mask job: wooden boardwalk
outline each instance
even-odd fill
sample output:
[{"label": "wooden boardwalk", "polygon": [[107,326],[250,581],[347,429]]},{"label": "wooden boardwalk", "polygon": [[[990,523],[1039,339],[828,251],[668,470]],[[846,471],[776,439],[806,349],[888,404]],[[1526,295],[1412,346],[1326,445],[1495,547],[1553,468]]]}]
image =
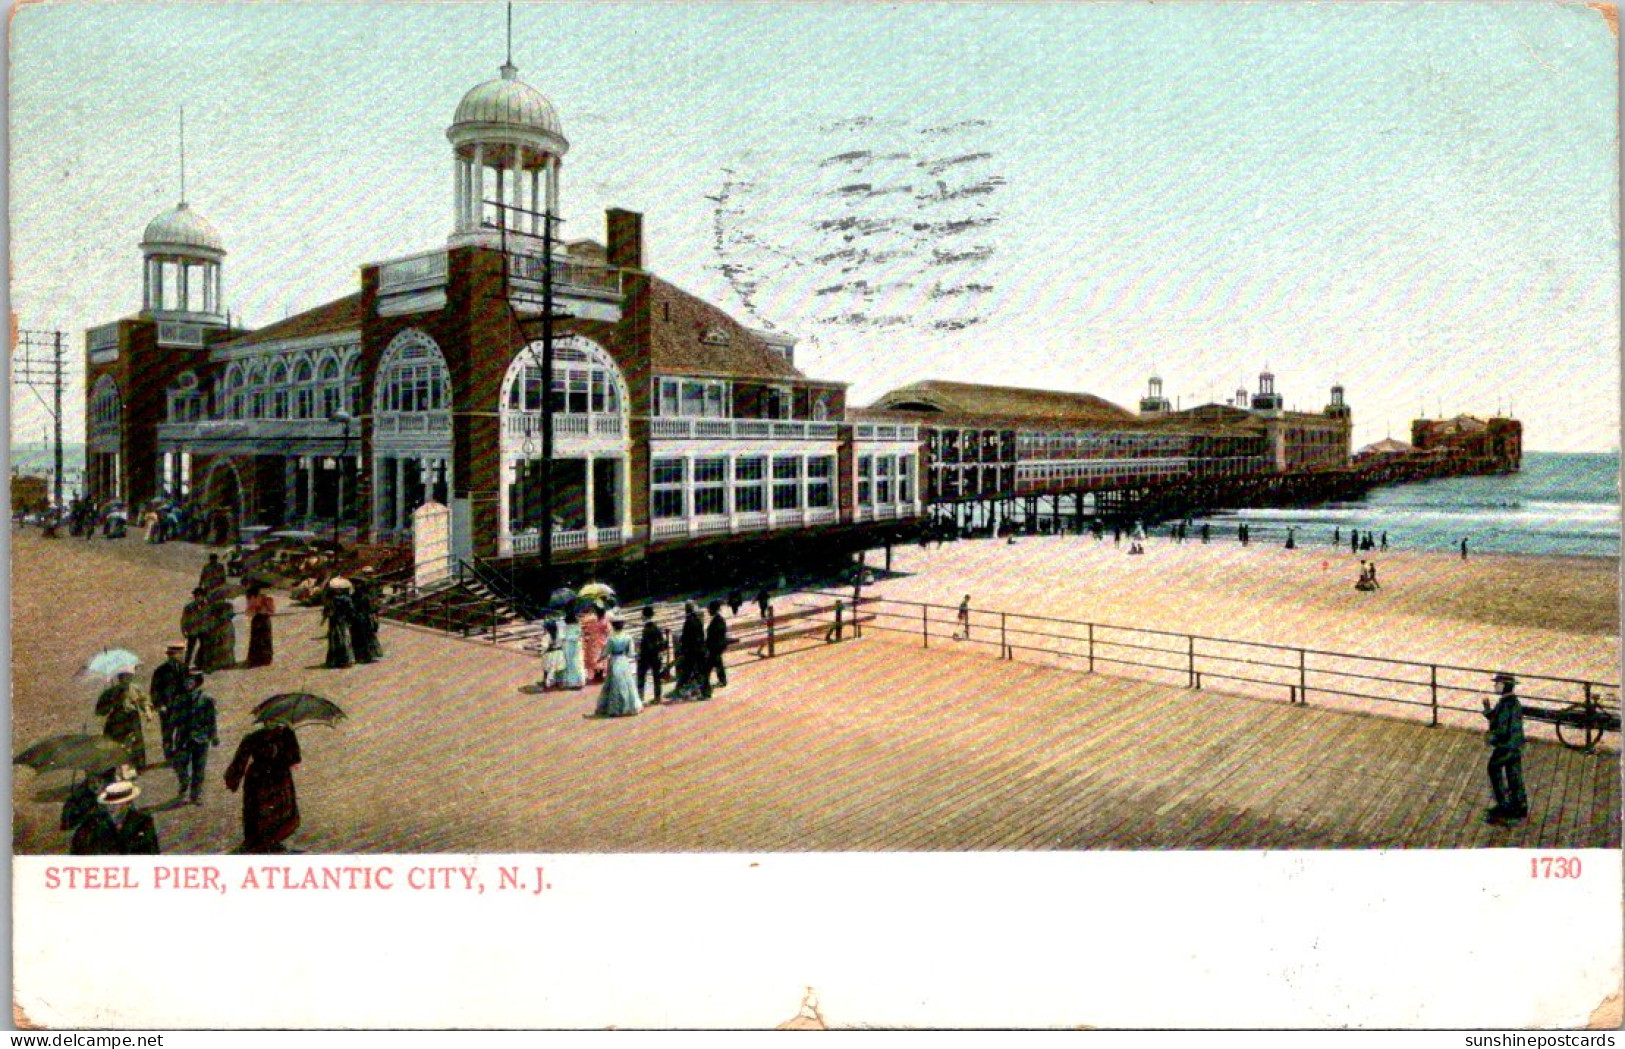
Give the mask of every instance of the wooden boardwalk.
[{"label": "wooden boardwalk", "polygon": [[[1585,754],[1534,741],[1524,759],[1533,813],[1527,823],[1506,829],[1481,822],[1488,795],[1482,733],[997,659],[945,643],[927,650],[874,635],[758,661],[736,653],[729,686],[711,702],[654,707],[633,719],[587,720],[596,692],[523,694],[539,673],[538,659],[526,653],[386,624],[384,662],[334,672],[320,667],[325,645],[315,614],[278,617],[275,666],[212,675],[207,687],[220,703],[222,746],[212,757],[203,807],[173,806],[174,775],[161,767],[144,774],[142,806],[152,809],[166,853],[225,853],[240,842],[240,797],[225,792],[219,778],[258,701],[273,692],[308,690],[335,699],[350,715],[339,729],[301,729],[304,763],[295,771],[303,822],[291,845],[307,853],[763,851],[1424,847],[1619,847],[1619,754]],[[46,544],[24,537],[14,550],[13,733],[20,742],[90,727],[95,688],[75,673],[88,651],[111,644],[159,654],[202,558],[187,548]],[[20,853],[62,853],[68,838],[57,826],[65,774],[43,777],[19,769],[13,803],[13,848]]]}]

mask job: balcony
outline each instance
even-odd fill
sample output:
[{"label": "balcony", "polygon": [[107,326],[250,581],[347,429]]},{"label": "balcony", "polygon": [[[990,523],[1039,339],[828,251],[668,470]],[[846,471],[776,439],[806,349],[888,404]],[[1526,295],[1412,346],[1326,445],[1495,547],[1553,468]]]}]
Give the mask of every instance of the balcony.
[{"label": "balcony", "polygon": [[658,440],[689,440],[712,439],[740,440],[753,439],[803,440],[835,440],[838,436],[838,424],[829,422],[739,419],[656,417],[651,419],[651,438]]},{"label": "balcony", "polygon": [[[553,416],[553,433],[555,440],[562,438],[584,439],[589,437],[616,440],[623,438],[624,431],[621,416],[608,414],[596,415],[570,414],[560,413]],[[541,438],[543,426],[543,415],[539,412],[519,412],[508,410],[503,413],[503,433],[508,436]]]},{"label": "balcony", "polygon": [[[605,526],[592,529],[559,529],[554,531],[552,548],[554,553],[574,552],[597,548],[612,548],[624,543],[625,533],[620,526]],[[540,533],[535,528],[518,533],[499,536],[499,550],[502,556],[538,556],[541,550]]]},{"label": "balcony", "polygon": [[748,534],[754,532],[832,524],[838,521],[838,510],[833,507],[823,507],[727,515],[713,515],[684,518],[657,519],[653,522],[650,529],[652,541]]},{"label": "balcony", "polygon": [[[250,420],[203,420],[192,422],[166,422],[158,425],[158,442],[162,449],[178,449],[182,447],[194,453],[263,454],[338,454],[343,442],[343,426],[324,419],[254,419]],[[359,446],[357,428],[352,425],[350,439],[352,451]]]},{"label": "balcony", "polygon": [[380,264],[378,268],[379,277],[378,292],[380,296],[423,290],[442,286],[446,283],[447,271],[447,253],[443,250],[436,250]]},{"label": "balcony", "polygon": [[374,417],[374,436],[449,434],[451,429],[451,417],[448,411],[409,413],[380,413]]},{"label": "balcony", "polygon": [[858,424],[855,428],[855,437],[859,442],[874,441],[878,442],[893,441],[914,442],[918,440],[918,427],[909,425],[875,424]]}]

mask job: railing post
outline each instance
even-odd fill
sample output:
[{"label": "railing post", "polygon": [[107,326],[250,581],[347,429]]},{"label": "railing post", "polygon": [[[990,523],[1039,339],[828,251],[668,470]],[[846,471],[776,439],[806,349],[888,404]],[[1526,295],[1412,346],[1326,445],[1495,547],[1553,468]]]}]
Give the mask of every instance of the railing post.
[{"label": "railing post", "polygon": [[1001,652],[1001,658],[1008,659],[1012,658],[1008,644],[1007,635],[1007,624],[1006,620],[1007,614],[1001,611],[1000,616]]},{"label": "railing post", "polygon": [[929,648],[929,634],[928,611],[928,606],[921,605],[922,621],[922,647]]},{"label": "railing post", "polygon": [[1300,704],[1307,705],[1306,659],[1306,650],[1299,648],[1300,662],[1300,678],[1298,692],[1298,700]]},{"label": "railing post", "polygon": [[768,612],[767,619],[767,649],[769,658],[773,658],[776,654],[775,641],[775,614],[770,605]]},{"label": "railing post", "polygon": [[1188,645],[1189,677],[1188,687],[1195,689],[1200,687],[1196,669],[1195,646],[1195,635],[1187,635]]},{"label": "railing post", "polygon": [[1437,665],[1430,665],[1430,691],[1431,725],[1435,727],[1439,726],[1438,697],[1438,682]]},{"label": "railing post", "polygon": [[1094,673],[1095,669],[1095,626],[1092,621],[1087,624],[1088,644],[1088,669],[1089,673]]}]

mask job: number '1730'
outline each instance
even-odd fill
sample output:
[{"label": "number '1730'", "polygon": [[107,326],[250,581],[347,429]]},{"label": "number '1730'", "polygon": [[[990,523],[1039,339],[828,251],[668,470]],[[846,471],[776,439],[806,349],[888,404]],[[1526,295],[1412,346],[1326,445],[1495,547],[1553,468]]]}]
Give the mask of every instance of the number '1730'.
[{"label": "number '1730'", "polygon": [[1559,879],[1578,879],[1582,873],[1582,863],[1580,857],[1542,856],[1530,858],[1532,878]]}]

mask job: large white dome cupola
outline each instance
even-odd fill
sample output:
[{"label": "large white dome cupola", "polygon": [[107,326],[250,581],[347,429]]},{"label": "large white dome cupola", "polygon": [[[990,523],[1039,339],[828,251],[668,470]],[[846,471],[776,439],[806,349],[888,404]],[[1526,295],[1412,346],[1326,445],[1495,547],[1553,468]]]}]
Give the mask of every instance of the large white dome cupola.
[{"label": "large white dome cupola", "polygon": [[181,127],[181,198],[177,206],[156,216],[146,226],[140,245],[143,255],[143,312],[166,319],[221,324],[225,322],[222,300],[222,264],[226,253],[221,235],[205,217],[190,208],[185,198],[184,112]]},{"label": "large white dome cupola", "polygon": [[510,233],[541,237],[543,232],[540,211],[557,215],[560,161],[569,148],[556,109],[541,93],[521,80],[510,58],[500,69],[500,76],[469,89],[458,106],[447,135],[454,152],[454,229],[450,241],[452,246],[474,243],[495,247],[500,240],[500,228],[505,222]]}]

